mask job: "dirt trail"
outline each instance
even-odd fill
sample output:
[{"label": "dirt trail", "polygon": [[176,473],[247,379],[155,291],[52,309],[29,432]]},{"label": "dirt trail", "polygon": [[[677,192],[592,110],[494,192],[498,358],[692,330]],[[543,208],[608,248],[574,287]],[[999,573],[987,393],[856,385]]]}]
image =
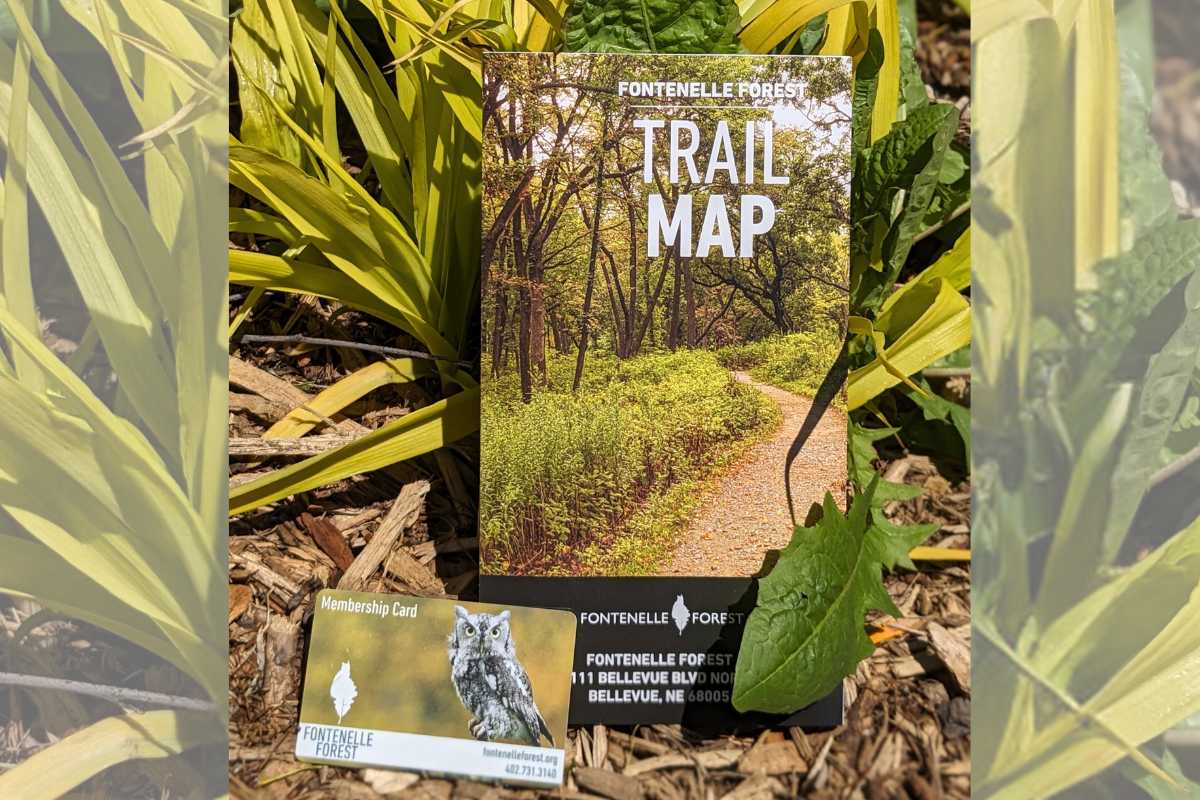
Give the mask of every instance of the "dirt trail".
[{"label": "dirt trail", "polygon": [[[744,372],[734,372],[734,378],[768,395],[780,408],[784,419],[775,432],[751,448],[717,480],[715,486],[697,510],[665,574],[695,576],[751,576],[758,572],[768,551],[780,549],[790,541],[792,529],[783,477],[787,453],[811,406],[811,400],[757,381]],[[847,423],[844,411],[829,408],[790,468],[796,512],[801,521],[812,503],[821,501],[828,490],[837,498],[845,486],[846,472]]]}]

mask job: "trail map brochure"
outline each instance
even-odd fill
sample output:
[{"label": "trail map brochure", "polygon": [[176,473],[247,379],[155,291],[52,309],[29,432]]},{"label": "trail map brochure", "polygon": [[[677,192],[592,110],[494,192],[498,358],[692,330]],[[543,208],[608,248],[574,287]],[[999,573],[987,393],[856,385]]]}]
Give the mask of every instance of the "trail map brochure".
[{"label": "trail map brochure", "polygon": [[[844,506],[847,489],[847,420],[843,391],[814,397],[839,358],[848,318],[851,127],[849,59],[816,57],[499,53],[485,56],[484,75],[481,484],[480,489],[481,598],[491,601],[568,608],[580,616],[573,679],[572,722],[638,723],[728,721],[736,653],[758,584],[807,512],[829,492]],[[840,691],[796,714],[792,722],[836,726],[842,719]],[[801,427],[812,430],[799,453],[788,454]]]}]

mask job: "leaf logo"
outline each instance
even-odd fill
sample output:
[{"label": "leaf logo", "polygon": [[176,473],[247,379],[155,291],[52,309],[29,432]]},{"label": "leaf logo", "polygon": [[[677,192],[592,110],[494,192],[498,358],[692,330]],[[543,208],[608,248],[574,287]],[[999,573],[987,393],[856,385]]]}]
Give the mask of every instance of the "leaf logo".
[{"label": "leaf logo", "polygon": [[681,636],[689,621],[690,617],[689,610],[686,605],[682,594],[676,596],[677,597],[671,611],[671,615]]},{"label": "leaf logo", "polygon": [[335,676],[330,687],[330,695],[333,699],[335,711],[338,715],[338,724],[340,725],[342,719],[349,711],[357,695],[357,688],[350,675],[350,661],[341,662],[341,667]]}]

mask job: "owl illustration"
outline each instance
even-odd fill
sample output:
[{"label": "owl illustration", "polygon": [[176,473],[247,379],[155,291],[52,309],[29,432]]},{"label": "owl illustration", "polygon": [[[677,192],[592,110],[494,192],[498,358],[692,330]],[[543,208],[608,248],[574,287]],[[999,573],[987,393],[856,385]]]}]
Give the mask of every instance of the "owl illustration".
[{"label": "owl illustration", "polygon": [[455,606],[455,628],[448,638],[448,654],[451,670],[451,679],[460,701],[473,718],[468,727],[472,736],[485,742],[506,739],[538,747],[543,737],[554,745],[553,737],[535,702],[529,677],[518,659],[510,628],[510,611],[504,611],[497,615],[482,613],[472,615],[460,606]]}]

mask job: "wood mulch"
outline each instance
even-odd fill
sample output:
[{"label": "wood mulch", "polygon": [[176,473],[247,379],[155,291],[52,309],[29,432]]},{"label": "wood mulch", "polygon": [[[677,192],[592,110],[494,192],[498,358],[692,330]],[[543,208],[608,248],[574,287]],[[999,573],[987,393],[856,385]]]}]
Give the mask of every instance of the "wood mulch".
[{"label": "wood mulch", "polygon": [[[926,565],[917,572],[899,571],[886,579],[903,617],[871,619],[876,637],[886,640],[846,683],[847,721],[833,731],[763,730],[739,736],[706,737],[678,726],[657,725],[639,728],[579,727],[569,731],[567,784],[558,792],[537,792],[381,770],[316,767],[297,762],[293,756],[307,615],[315,592],[329,585],[418,595],[474,595],[478,539],[454,512],[444,480],[415,466],[347,481],[233,520],[230,543],[230,789],[236,798],[566,798],[828,798],[967,797],[969,793],[969,571],[964,566]],[[888,465],[888,477],[924,486],[923,497],[889,510],[896,521],[935,521],[942,527],[929,544],[969,548],[969,486],[948,484],[926,458],[910,456]],[[231,412],[231,427],[251,436],[271,420],[239,407]]]}]

